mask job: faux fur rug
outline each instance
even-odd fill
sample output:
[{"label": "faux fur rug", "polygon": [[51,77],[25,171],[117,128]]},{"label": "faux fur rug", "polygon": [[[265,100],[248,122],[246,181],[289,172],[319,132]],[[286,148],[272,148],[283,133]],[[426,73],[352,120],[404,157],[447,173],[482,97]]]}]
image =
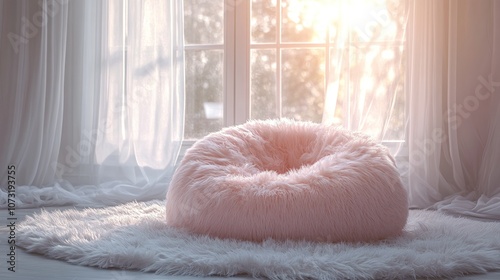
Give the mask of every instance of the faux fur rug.
[{"label": "faux fur rug", "polygon": [[76,264],[109,268],[133,269],[161,274],[206,276],[213,275],[229,276],[242,274],[273,279],[391,279],[425,277],[451,277],[471,273],[481,273],[500,268],[500,222],[482,222],[448,216],[434,212],[412,210],[404,234],[399,237],[374,244],[339,244],[304,242],[280,242],[269,240],[259,243],[217,239],[189,234],[168,227],[165,223],[165,208],[163,200],[145,203],[130,203],[110,208],[56,211],[45,211],[27,217],[19,226],[17,244],[30,252],[43,254],[51,258],[60,259]]}]

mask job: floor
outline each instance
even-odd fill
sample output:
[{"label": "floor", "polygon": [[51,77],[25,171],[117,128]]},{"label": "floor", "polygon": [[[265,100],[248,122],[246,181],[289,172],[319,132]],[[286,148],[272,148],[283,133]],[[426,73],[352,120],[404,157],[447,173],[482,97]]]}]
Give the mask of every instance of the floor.
[{"label": "floor", "polygon": [[[187,276],[183,277],[179,276],[161,276],[150,273],[144,273],[136,271],[127,271],[103,269],[74,265],[61,261],[48,259],[40,255],[36,255],[27,253],[20,248],[16,248],[16,272],[11,272],[7,270],[6,259],[6,252],[8,252],[8,245],[7,240],[8,232],[6,226],[0,226],[0,256],[0,279],[20,279],[24,280],[39,279],[64,279],[73,280],[96,279],[119,280],[136,280],[134,279],[155,280],[160,279],[167,280],[174,279],[187,280],[202,279],[200,278]],[[473,275],[455,279],[483,280],[490,279],[500,279],[500,259],[499,261],[499,271],[481,275]],[[35,209],[16,209],[16,216],[19,221],[23,219],[27,215],[39,210]],[[0,213],[0,220],[3,225],[7,220],[7,211],[1,208]],[[231,277],[230,280],[245,279],[251,279],[248,277]],[[210,277],[209,280],[224,279],[229,279],[222,277]],[[54,208],[46,208],[49,210]]]}]

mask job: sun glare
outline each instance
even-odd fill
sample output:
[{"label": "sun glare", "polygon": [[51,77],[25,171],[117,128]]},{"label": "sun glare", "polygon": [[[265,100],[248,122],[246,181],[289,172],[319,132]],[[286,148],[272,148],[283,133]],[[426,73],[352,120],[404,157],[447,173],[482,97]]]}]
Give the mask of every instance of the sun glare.
[{"label": "sun glare", "polygon": [[376,16],[385,9],[385,0],[349,0],[345,1],[337,0],[289,0],[283,3],[287,11],[288,19],[296,24],[297,31],[305,29],[312,29],[314,32],[314,41],[323,40],[328,29],[338,29],[347,27],[351,29],[365,29],[370,22],[377,20]]}]

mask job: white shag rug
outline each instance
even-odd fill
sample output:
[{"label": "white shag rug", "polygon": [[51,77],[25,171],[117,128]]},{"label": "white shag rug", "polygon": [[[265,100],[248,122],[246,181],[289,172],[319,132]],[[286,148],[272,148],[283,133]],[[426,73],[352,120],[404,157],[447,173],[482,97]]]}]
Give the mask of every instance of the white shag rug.
[{"label": "white shag rug", "polygon": [[163,200],[144,203],[130,203],[114,207],[81,210],[45,211],[27,217],[18,227],[16,244],[30,252],[34,252],[75,264],[101,267],[140,270],[159,274],[204,276],[215,275],[229,276],[245,274],[256,277],[264,277],[272,279],[394,279],[422,277],[450,277],[473,273],[482,273],[500,268],[500,222],[483,222],[447,216],[436,212],[411,210],[408,223],[402,236],[376,243],[363,244],[278,241],[269,240],[259,243],[231,240],[225,240],[190,234],[170,228],[165,224],[165,204]]}]

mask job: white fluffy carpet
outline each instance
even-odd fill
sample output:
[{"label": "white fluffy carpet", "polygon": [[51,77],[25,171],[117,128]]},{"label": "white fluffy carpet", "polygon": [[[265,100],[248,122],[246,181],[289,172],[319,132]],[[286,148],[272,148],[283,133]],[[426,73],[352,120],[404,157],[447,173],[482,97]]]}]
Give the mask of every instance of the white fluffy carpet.
[{"label": "white fluffy carpet", "polygon": [[215,239],[204,236],[192,235],[168,227],[165,223],[165,207],[162,201],[144,203],[131,203],[111,208],[56,211],[45,211],[26,218],[18,228],[16,244],[31,252],[43,254],[51,258],[60,259],[76,264],[109,268],[131,269],[173,275],[194,275],[198,276],[219,275],[227,276],[243,274],[274,279],[393,279],[423,277],[451,277],[471,273],[481,273],[500,268],[500,222],[482,222],[448,216],[434,212],[412,210],[403,236],[373,244],[337,244],[306,242],[280,242],[269,240],[260,243]]}]

